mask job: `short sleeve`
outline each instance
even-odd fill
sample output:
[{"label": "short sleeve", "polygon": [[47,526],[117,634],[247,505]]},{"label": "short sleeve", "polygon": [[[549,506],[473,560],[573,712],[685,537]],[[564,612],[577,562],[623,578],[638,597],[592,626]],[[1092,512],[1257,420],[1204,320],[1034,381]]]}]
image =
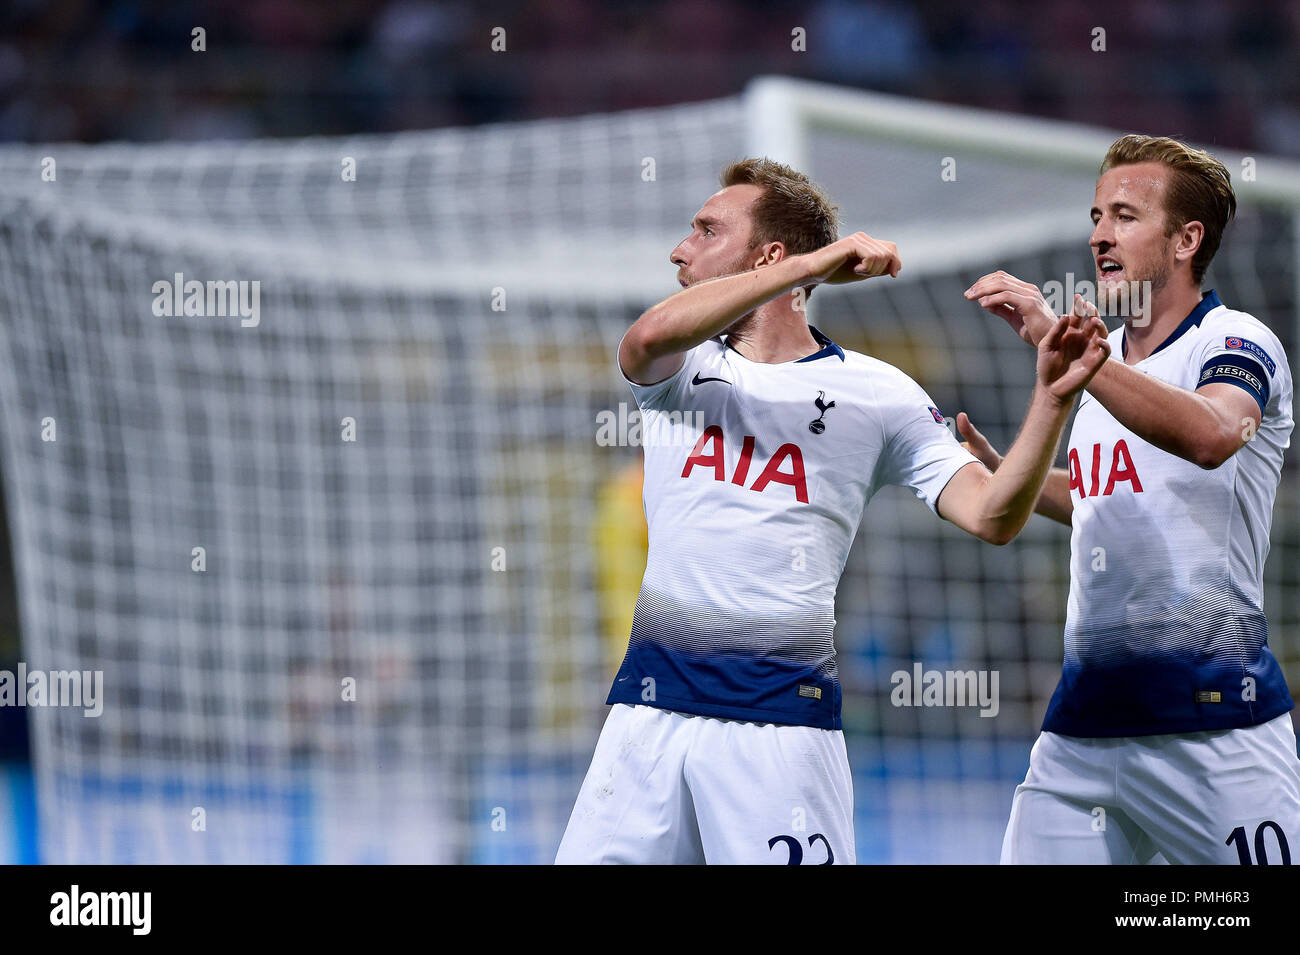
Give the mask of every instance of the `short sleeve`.
[{"label": "short sleeve", "polygon": [[695,350],[688,351],[684,356],[683,363],[676,373],[657,383],[646,385],[631,381],[624,372],[618,357],[621,351],[622,337],[615,352],[615,363],[620,375],[629,386],[641,411],[658,410],[667,410],[674,406],[674,397],[680,393],[680,387],[685,370],[690,366]]},{"label": "short sleeve", "polygon": [[1229,383],[1244,390],[1256,400],[1262,416],[1275,389],[1278,370],[1277,357],[1282,352],[1275,339],[1259,325],[1243,321],[1226,321],[1217,325],[1207,344],[1196,357],[1200,365],[1196,388],[1215,383]]},{"label": "short sleeve", "polygon": [[978,460],[960,444],[949,429],[944,417],[926,392],[908,377],[900,373],[887,394],[880,394],[880,409],[886,437],[884,449],[878,468],[877,484],[909,487],[936,512],[939,495],[959,469]]}]

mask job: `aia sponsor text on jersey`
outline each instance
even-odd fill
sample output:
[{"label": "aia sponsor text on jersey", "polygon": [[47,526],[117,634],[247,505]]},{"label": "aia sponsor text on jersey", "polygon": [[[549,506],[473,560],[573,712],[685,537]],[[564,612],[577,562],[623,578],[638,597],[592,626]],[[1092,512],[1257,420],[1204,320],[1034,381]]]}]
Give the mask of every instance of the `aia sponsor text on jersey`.
[{"label": "aia sponsor text on jersey", "polygon": [[[1072,493],[1077,491],[1080,498],[1112,495],[1120,484],[1127,483],[1133,493],[1141,493],[1143,489],[1139,475],[1125,440],[1120,438],[1107,454],[1099,442],[1091,445],[1089,466],[1086,473],[1081,463],[1080,449],[1071,447],[1068,453],[1069,488]],[[1084,448],[1084,458],[1089,457],[1089,449]],[[1105,467],[1103,484],[1103,467]]]}]

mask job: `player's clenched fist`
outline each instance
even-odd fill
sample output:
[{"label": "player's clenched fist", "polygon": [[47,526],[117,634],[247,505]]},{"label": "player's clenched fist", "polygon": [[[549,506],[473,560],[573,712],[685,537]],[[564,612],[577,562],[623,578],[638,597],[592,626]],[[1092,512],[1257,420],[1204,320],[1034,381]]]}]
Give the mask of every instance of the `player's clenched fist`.
[{"label": "player's clenched fist", "polygon": [[1022,281],[1002,270],[984,276],[965,291],[964,296],[1004,320],[1029,344],[1037,345],[1057,322],[1057,317],[1048,306],[1038,287]]},{"label": "player's clenched fist", "polygon": [[895,243],[875,239],[862,232],[857,232],[807,255],[810,275],[814,281],[831,284],[839,284],[860,281],[870,277],[888,274],[895,278],[901,268],[901,261]]}]

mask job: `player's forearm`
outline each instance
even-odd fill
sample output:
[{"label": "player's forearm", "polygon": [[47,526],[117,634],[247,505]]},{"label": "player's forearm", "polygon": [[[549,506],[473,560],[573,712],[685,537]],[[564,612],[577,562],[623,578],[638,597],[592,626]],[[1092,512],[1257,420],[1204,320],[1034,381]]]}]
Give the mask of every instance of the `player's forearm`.
[{"label": "player's forearm", "polygon": [[1203,396],[1169,384],[1144,373],[1116,358],[1111,358],[1100,369],[1087,389],[1119,423],[1149,443],[1169,453],[1205,468],[1215,468],[1240,448],[1242,423],[1226,419],[1221,410]]},{"label": "player's forearm", "polygon": [[1072,404],[1055,397],[1040,385],[1035,387],[1020,433],[994,473],[987,479],[981,495],[979,523],[986,531],[979,536],[994,543],[1006,543],[1017,535],[1036,508],[1052,465]]},{"label": "player's forearm", "polygon": [[699,283],[684,289],[648,309],[629,330],[625,340],[627,347],[649,360],[677,353],[683,353],[724,331],[739,319],[777,296],[809,283],[809,267],[805,256],[792,256],[772,265]]},{"label": "player's forearm", "polygon": [[1072,525],[1073,502],[1070,494],[1068,470],[1052,467],[1046,478],[1035,508],[1035,512],[1068,526]]}]

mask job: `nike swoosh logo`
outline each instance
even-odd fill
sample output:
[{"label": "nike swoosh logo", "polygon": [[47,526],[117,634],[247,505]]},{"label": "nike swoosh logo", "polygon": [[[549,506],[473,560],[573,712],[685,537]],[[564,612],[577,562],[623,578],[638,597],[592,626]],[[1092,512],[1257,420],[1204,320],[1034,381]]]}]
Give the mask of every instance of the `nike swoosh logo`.
[{"label": "nike swoosh logo", "polygon": [[732,384],[725,379],[714,377],[702,377],[698,371],[692,380],[692,384],[697,386],[702,383],[707,382],[714,381]]}]

